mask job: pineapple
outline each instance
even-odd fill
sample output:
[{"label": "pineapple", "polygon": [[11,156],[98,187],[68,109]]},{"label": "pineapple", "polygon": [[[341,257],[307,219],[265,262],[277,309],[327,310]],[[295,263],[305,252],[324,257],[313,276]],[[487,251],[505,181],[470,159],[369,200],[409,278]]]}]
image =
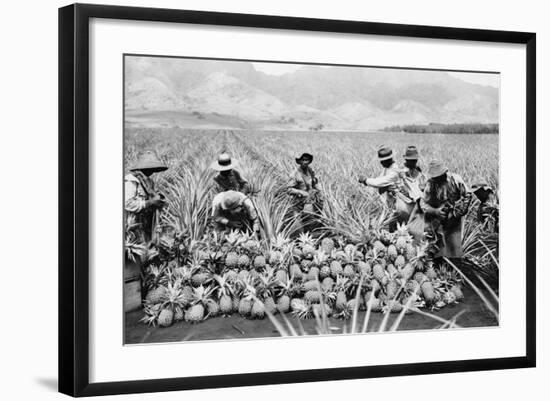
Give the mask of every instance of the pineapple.
[{"label": "pineapple", "polygon": [[232,252],[227,253],[225,261],[225,265],[230,268],[235,268],[238,266],[239,256],[236,252],[232,251]]},{"label": "pineapple", "polygon": [[409,293],[413,294],[419,291],[420,287],[420,285],[417,281],[413,280],[410,280],[406,282],[404,289],[407,293]]},{"label": "pineapple", "polygon": [[334,249],[335,247],[334,241],[330,238],[324,238],[321,242],[321,249],[325,254],[330,255]]},{"label": "pineapple", "polygon": [[396,247],[394,244],[390,244],[387,248],[387,255],[389,259],[393,261],[398,256],[398,252]]},{"label": "pineapple", "polygon": [[226,294],[225,294],[220,297],[219,306],[220,304],[220,311],[223,315],[227,315],[231,314],[234,308],[233,301],[230,295]]},{"label": "pineapple", "polygon": [[459,302],[464,300],[464,295],[459,285],[453,285],[450,289],[451,292],[455,295],[456,301],[460,301]]},{"label": "pineapple", "polygon": [[457,297],[456,299],[456,295],[453,292],[449,290],[443,294],[443,302],[444,302],[448,305],[456,303]]},{"label": "pineapple", "polygon": [[427,280],[428,280],[427,276],[424,273],[420,272],[416,272],[413,277],[415,281],[416,281],[420,284],[421,284]]},{"label": "pineapple", "polygon": [[278,269],[275,274],[275,278],[279,283],[286,284],[288,281],[288,273],[283,269]]},{"label": "pineapple", "polygon": [[239,280],[244,281],[248,279],[250,275],[250,272],[246,270],[241,270],[240,272],[239,270],[238,276]]},{"label": "pineapple", "polygon": [[405,253],[406,259],[410,261],[411,260],[417,256],[417,250],[412,243],[407,243],[405,247]]},{"label": "pineapple", "polygon": [[376,240],[373,245],[373,248],[376,254],[380,257],[381,257],[385,254],[386,250],[386,246],[379,240]]},{"label": "pineapple", "polygon": [[203,305],[201,304],[197,304],[192,306],[185,312],[185,320],[189,322],[196,323],[201,321],[204,319],[205,309]]},{"label": "pineapple", "polygon": [[406,261],[404,256],[402,255],[398,255],[396,258],[394,263],[397,268],[400,269],[405,265]]},{"label": "pineapple", "polygon": [[277,305],[276,305],[274,300],[273,297],[269,296],[264,299],[264,305],[266,312],[268,312],[272,314],[275,314],[277,311]]},{"label": "pineapple", "polygon": [[345,292],[342,290],[340,290],[337,294],[335,305],[337,309],[341,311],[342,310],[344,309],[347,303],[347,298]]},{"label": "pineapple", "polygon": [[373,267],[373,275],[374,277],[379,283],[384,284],[384,282],[386,275],[384,267],[380,264],[375,264]]},{"label": "pineapple", "polygon": [[307,272],[311,266],[312,265],[312,261],[308,259],[302,259],[302,260],[300,264],[302,270]]},{"label": "pineapple", "polygon": [[405,280],[410,280],[413,276],[415,272],[415,268],[414,267],[411,263],[407,263],[399,272],[399,276]]},{"label": "pineapple", "polygon": [[386,295],[388,299],[393,299],[397,296],[399,289],[399,284],[394,280],[390,280],[386,287]]},{"label": "pineapple", "polygon": [[391,313],[398,313],[402,311],[403,307],[403,306],[399,301],[395,300],[391,300],[386,303],[385,310]]},{"label": "pineapple", "polygon": [[333,260],[330,265],[331,275],[335,278],[340,275],[343,274],[343,269],[341,264],[339,261]]},{"label": "pineapple", "polygon": [[255,257],[254,260],[253,264],[255,269],[260,270],[264,269],[266,266],[266,260],[264,256],[263,255],[259,255]]},{"label": "pineapple", "polygon": [[437,301],[436,296],[436,292],[431,282],[427,280],[421,284],[421,288],[422,294],[423,295],[426,302],[426,304],[431,305],[435,303]]},{"label": "pineapple", "polygon": [[312,304],[311,306],[312,312],[314,316],[319,316],[319,317],[323,316],[323,315],[327,317],[331,315],[332,313],[332,309],[329,304],[323,303],[325,304]]},{"label": "pineapple", "polygon": [[239,300],[238,312],[243,316],[247,316],[251,313],[252,305],[252,300],[248,298],[243,298]]},{"label": "pineapple", "polygon": [[168,327],[172,325],[174,317],[174,313],[172,309],[170,308],[163,308],[158,316],[158,322],[159,326],[166,327]]},{"label": "pineapple", "polygon": [[310,233],[301,233],[298,239],[298,243],[302,252],[303,256],[307,258],[313,258],[315,251],[315,241],[311,235]]},{"label": "pineapple", "polygon": [[306,276],[308,280],[318,280],[319,278],[319,268],[315,267],[311,267],[309,271]]},{"label": "pineapple", "polygon": [[277,265],[283,262],[283,255],[281,251],[275,250],[274,250],[270,252],[269,257],[269,263],[272,265]]},{"label": "pineapple", "polygon": [[321,284],[321,288],[326,291],[331,291],[334,286],[334,280],[330,277],[325,277],[322,282]]},{"label": "pineapple", "polygon": [[303,275],[304,276],[300,267],[300,265],[296,264],[292,264],[290,267],[290,276],[294,278],[294,280],[300,281],[303,279]]},{"label": "pineapple", "polygon": [[291,306],[292,312],[294,315],[300,319],[306,319],[311,317],[312,315],[312,309],[310,304],[301,299],[293,299],[291,302]]},{"label": "pineapple", "polygon": [[304,298],[307,302],[312,303],[320,303],[321,301],[321,293],[320,291],[310,290],[312,291],[307,291],[304,296]]},{"label": "pineapple", "polygon": [[331,271],[329,266],[328,265],[324,265],[320,268],[319,273],[319,277],[320,279],[324,279],[330,276],[331,275]]},{"label": "pineapple", "polygon": [[162,286],[153,289],[148,292],[146,298],[146,302],[149,304],[155,304],[163,302],[166,296],[166,287]]},{"label": "pineapple", "polygon": [[278,298],[277,303],[277,310],[281,313],[286,313],[289,311],[290,307],[290,297],[287,295],[283,295]]},{"label": "pineapple", "polygon": [[381,312],[382,310],[382,303],[379,298],[373,297],[374,298],[369,298],[369,300],[365,300],[367,304],[367,307],[371,306],[370,307],[372,312]]},{"label": "pineapple", "polygon": [[304,283],[303,286],[305,292],[319,289],[319,283],[318,281],[314,279],[315,280],[310,280]]},{"label": "pineapple", "polygon": [[252,304],[252,305],[250,313],[251,317],[257,319],[263,319],[265,315],[265,307],[264,303],[259,300],[254,300]]},{"label": "pineapple", "polygon": [[216,301],[212,300],[211,300],[206,304],[207,308],[207,315],[211,317],[213,317],[217,316],[220,312],[220,306]]},{"label": "pineapple", "polygon": [[433,280],[437,279],[438,275],[437,272],[433,266],[432,266],[428,268],[425,273],[427,277],[429,280]]},{"label": "pineapple", "polygon": [[238,261],[238,266],[241,268],[246,268],[250,266],[250,259],[247,254],[243,254],[239,256]]},{"label": "pineapple", "polygon": [[369,262],[361,261],[359,261],[357,266],[359,271],[361,275],[366,276],[370,276],[372,272],[372,270],[371,266]]},{"label": "pineapple", "polygon": [[354,266],[350,264],[346,264],[343,271],[343,275],[348,278],[353,278],[355,275],[355,271]]},{"label": "pineapple", "polygon": [[203,286],[209,282],[211,278],[210,274],[204,271],[200,272],[199,272],[192,276],[191,280],[192,284],[196,287]]},{"label": "pineapple", "polygon": [[398,271],[396,267],[392,264],[388,264],[386,267],[386,270],[389,276],[393,278],[397,276],[398,275]]},{"label": "pineapple", "polygon": [[232,311],[234,312],[238,312],[239,310],[240,298],[238,296],[234,296],[232,299]]}]

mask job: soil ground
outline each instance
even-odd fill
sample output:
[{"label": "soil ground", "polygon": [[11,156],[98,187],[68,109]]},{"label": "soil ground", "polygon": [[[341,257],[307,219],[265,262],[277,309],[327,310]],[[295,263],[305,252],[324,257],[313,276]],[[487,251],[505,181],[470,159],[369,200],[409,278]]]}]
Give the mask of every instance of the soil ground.
[{"label": "soil ground", "polygon": [[[153,343],[206,340],[238,339],[268,337],[276,337],[280,335],[268,318],[261,320],[252,320],[244,318],[237,314],[227,317],[217,317],[208,319],[198,324],[191,324],[187,322],[176,322],[169,328],[152,327],[138,321],[144,313],[140,310],[125,314],[125,344]],[[446,307],[431,313],[443,319],[450,320],[461,311],[465,311],[456,319],[456,324],[462,327],[481,327],[498,326],[498,322],[482,301],[470,288],[464,290],[465,301],[455,305]],[[430,317],[414,313],[406,314],[397,330],[429,330],[435,328],[443,324]],[[287,314],[286,316],[296,329],[302,325],[306,334],[316,334],[316,319],[298,320]],[[384,317],[383,313],[372,313],[369,322],[368,331],[377,331]],[[333,333],[338,334],[343,332],[344,326],[350,327],[351,322],[338,319],[330,318],[330,326],[334,328]],[[392,322],[399,314],[395,313],[390,316],[387,328],[391,327]],[[360,312],[359,324],[363,323],[365,312]],[[278,321],[283,322],[279,315],[275,315]]]}]

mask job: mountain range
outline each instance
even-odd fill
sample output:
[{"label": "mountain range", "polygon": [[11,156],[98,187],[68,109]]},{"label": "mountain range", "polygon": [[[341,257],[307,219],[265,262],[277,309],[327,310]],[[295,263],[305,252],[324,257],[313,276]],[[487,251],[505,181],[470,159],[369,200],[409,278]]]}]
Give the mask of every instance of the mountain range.
[{"label": "mountain range", "polygon": [[371,130],[393,125],[435,123],[496,123],[499,119],[499,94],[497,88],[467,82],[442,71],[306,65],[281,75],[270,75],[256,69],[251,62],[127,56],[125,62],[125,103],[126,123],[130,125],[233,128],[302,130],[306,129],[343,130]]}]

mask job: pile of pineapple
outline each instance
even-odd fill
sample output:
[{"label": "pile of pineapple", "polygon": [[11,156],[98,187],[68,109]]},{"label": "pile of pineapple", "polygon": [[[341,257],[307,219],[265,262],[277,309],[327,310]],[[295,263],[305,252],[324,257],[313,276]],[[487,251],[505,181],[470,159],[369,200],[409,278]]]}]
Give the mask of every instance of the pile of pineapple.
[{"label": "pile of pineapple", "polygon": [[251,319],[263,319],[267,314],[290,313],[303,320],[321,314],[347,319],[359,310],[388,313],[414,308],[440,308],[463,300],[462,280],[455,271],[444,265],[435,267],[429,256],[429,244],[415,245],[404,224],[393,233],[382,231],[371,233],[369,240],[362,243],[348,243],[344,238],[328,237],[316,240],[308,233],[301,234],[296,241],[279,235],[268,244],[256,240],[246,234],[236,232],[198,244],[192,251],[192,257],[180,265],[176,260],[160,266],[148,266],[145,284],[148,289],[145,301],[143,322],[165,327],[182,320],[197,323],[211,317],[238,314]]}]

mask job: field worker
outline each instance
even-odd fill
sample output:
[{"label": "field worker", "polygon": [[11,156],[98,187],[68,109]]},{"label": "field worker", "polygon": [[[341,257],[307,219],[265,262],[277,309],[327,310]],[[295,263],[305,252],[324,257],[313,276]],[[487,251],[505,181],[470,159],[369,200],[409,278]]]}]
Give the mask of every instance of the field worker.
[{"label": "field worker", "polygon": [[483,226],[486,230],[493,232],[498,232],[499,228],[499,207],[496,201],[494,190],[485,182],[483,181],[472,185],[471,189],[473,193],[479,201],[477,212],[477,219]]},{"label": "field worker", "polygon": [[388,207],[392,212],[389,229],[390,231],[394,231],[398,223],[403,222],[407,222],[412,208],[412,200],[408,197],[404,191],[403,178],[404,170],[400,169],[393,158],[393,150],[387,146],[381,145],[377,152],[378,158],[383,168],[382,173],[377,177],[373,178],[359,177],[359,182],[365,185],[378,189],[378,191],[385,200]]},{"label": "field worker", "polygon": [[435,257],[459,258],[463,256],[462,247],[463,217],[468,211],[471,199],[471,193],[469,193],[463,180],[459,175],[449,172],[441,161],[431,161],[427,173],[428,180],[420,203],[425,215],[426,229],[437,249]]},{"label": "field worker", "polygon": [[418,165],[419,154],[416,146],[412,145],[407,147],[404,156],[405,164],[404,162],[405,172],[403,176],[403,182],[407,195],[414,201],[418,201],[421,197],[426,184],[426,178],[422,171]]},{"label": "field worker", "polygon": [[304,153],[294,160],[299,165],[291,176],[287,185],[287,189],[289,194],[294,197],[293,211],[298,224],[302,226],[302,230],[305,230],[311,219],[313,213],[321,208],[321,201],[320,192],[318,189],[318,180],[313,169],[310,166],[313,161],[313,155],[308,153]]},{"label": "field worker", "polygon": [[133,227],[132,231],[140,242],[149,242],[154,235],[153,231],[156,227],[157,211],[161,209],[165,204],[164,196],[154,190],[154,183],[151,177],[153,174],[167,170],[167,166],[162,163],[153,152],[147,151],[142,154],[134,165],[130,169],[130,173],[125,176],[125,183],[124,188],[126,220],[127,227]]},{"label": "field worker", "polygon": [[215,231],[225,231],[236,230],[252,232],[257,238],[259,235],[259,220],[254,206],[250,198],[241,192],[230,190],[231,191],[221,192],[214,197],[212,205],[212,219]]},{"label": "field worker", "polygon": [[235,168],[238,163],[237,161],[232,159],[229,154],[225,153],[219,154],[218,161],[214,161],[211,165],[211,168],[219,172],[214,178],[216,185],[216,192],[223,192],[231,190],[241,192],[245,194],[250,193],[250,185]]}]

